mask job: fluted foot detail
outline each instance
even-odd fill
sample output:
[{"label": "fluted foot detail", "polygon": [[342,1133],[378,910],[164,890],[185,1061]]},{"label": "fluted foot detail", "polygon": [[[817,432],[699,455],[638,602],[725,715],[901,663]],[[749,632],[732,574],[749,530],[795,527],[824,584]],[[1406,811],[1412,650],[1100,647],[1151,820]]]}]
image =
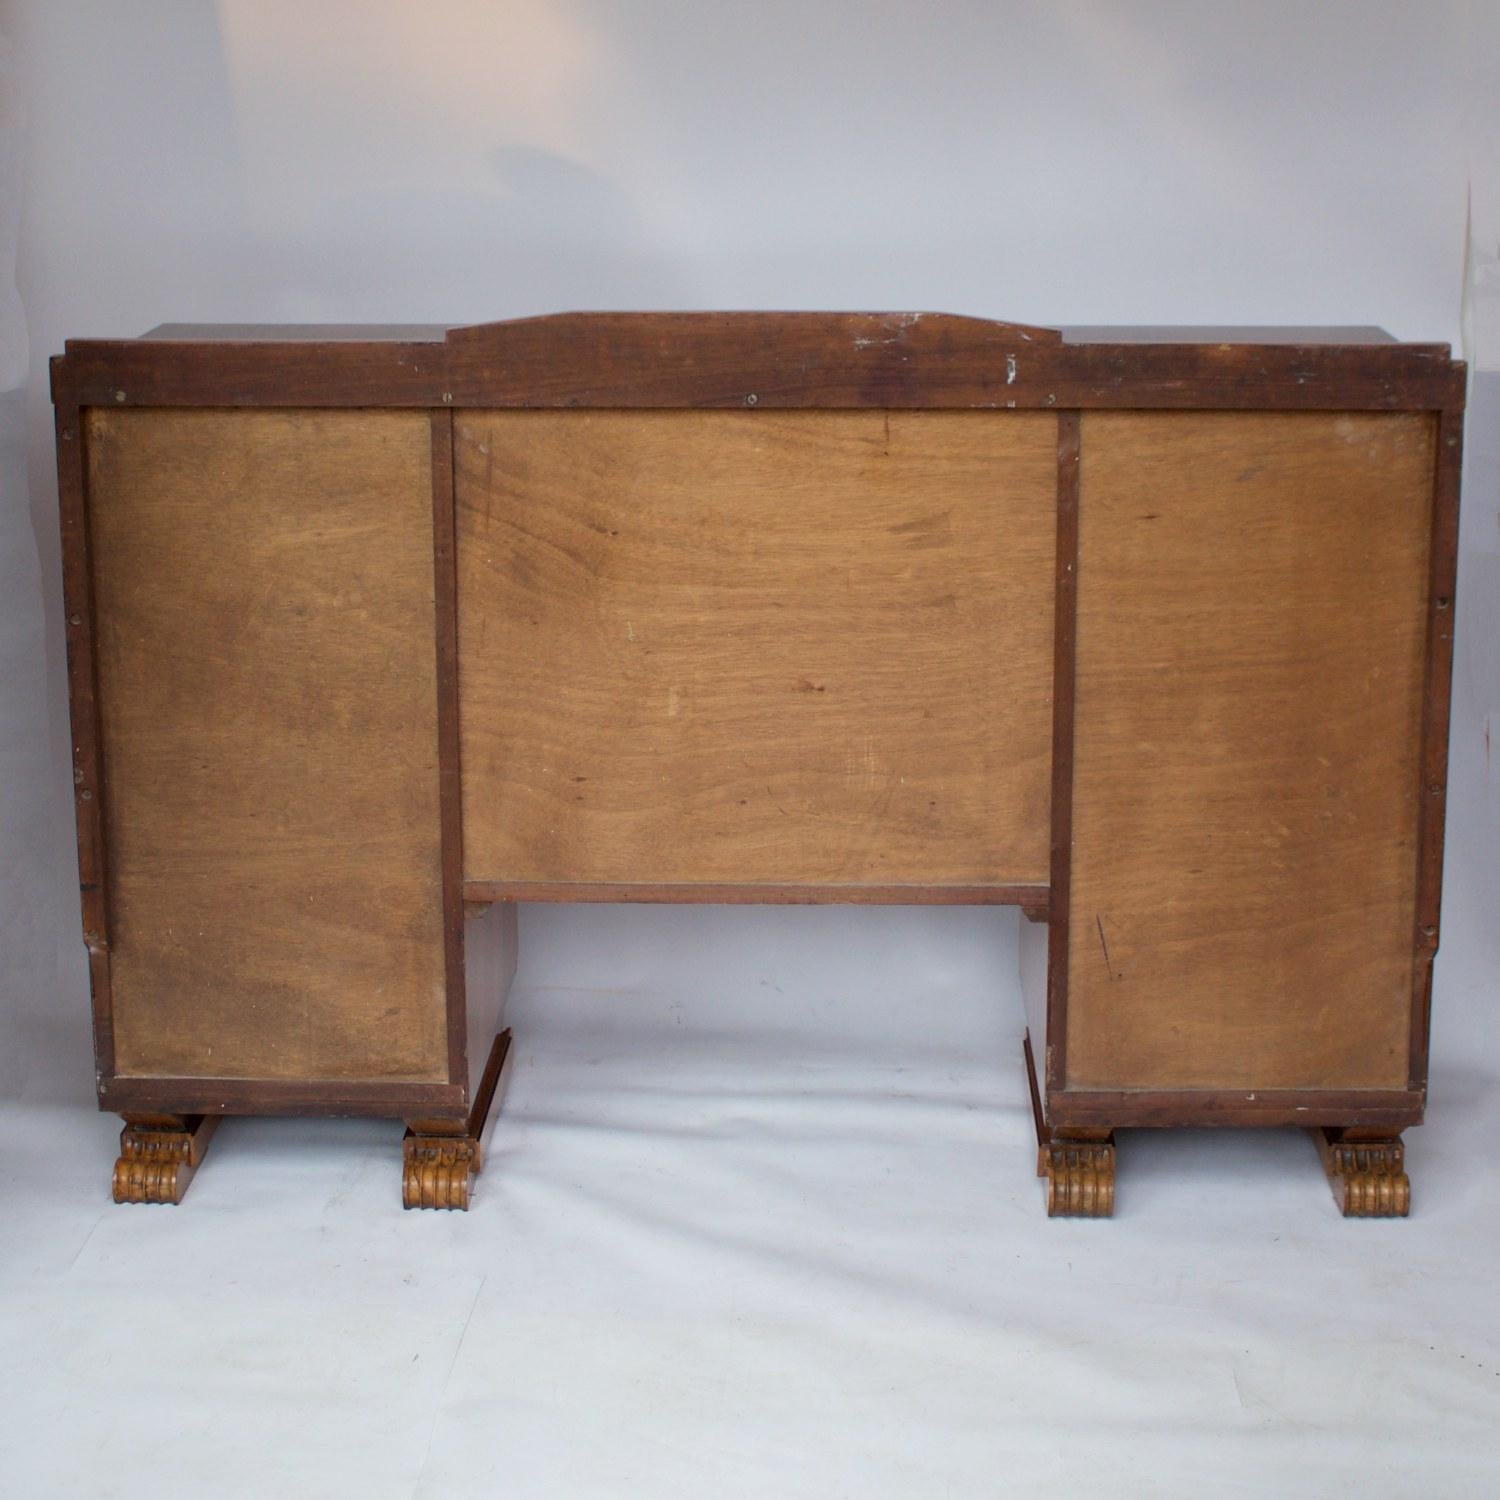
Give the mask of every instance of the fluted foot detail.
[{"label": "fluted foot detail", "polygon": [[1349,1132],[1321,1129],[1313,1132],[1336,1203],[1345,1217],[1408,1217],[1411,1199],[1410,1179],[1404,1169],[1404,1146],[1398,1136],[1381,1139],[1360,1139]]},{"label": "fluted foot detail", "polygon": [[1112,1139],[1101,1142],[1079,1142],[1054,1138],[1039,1152],[1039,1168],[1047,1183],[1047,1210],[1049,1217],[1111,1217],[1114,1205],[1115,1177],[1115,1147]]},{"label": "fluted foot detail", "polygon": [[470,1204],[472,1176],[479,1166],[479,1143],[465,1136],[449,1138],[415,1135],[409,1131],[404,1141],[403,1206],[409,1209],[448,1209],[467,1210]]},{"label": "fluted foot detail", "polygon": [[180,1204],[218,1122],[218,1116],[199,1116],[141,1122],[127,1121],[120,1138],[121,1152],[113,1172],[112,1195],[115,1203]]}]

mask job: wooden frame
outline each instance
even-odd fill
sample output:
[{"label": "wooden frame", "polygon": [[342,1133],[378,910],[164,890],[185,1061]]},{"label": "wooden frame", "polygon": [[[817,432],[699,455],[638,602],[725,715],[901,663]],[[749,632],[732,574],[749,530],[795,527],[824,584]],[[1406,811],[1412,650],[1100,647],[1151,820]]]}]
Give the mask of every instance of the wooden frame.
[{"label": "wooden frame", "polygon": [[[1076,413],[1063,413],[1059,437],[1057,625],[1054,644],[1056,675],[1053,804],[1053,870],[1050,900],[1045,1052],[1038,1060],[1028,1044],[1048,1127],[1056,1131],[1083,1133],[1123,1125],[1142,1127],[1247,1126],[1351,1127],[1397,1131],[1422,1123],[1427,1099],[1427,1056],[1432,962],[1437,947],[1451,687],[1453,598],[1456,583],[1457,515],[1462,433],[1463,391],[1440,390],[1399,410],[1429,413],[1437,418],[1423,691],[1421,774],[1417,794],[1420,818],[1415,878],[1417,891],[1408,1083],[1406,1089],[1093,1089],[1067,1085],[1067,1033],[1069,998],[1068,932],[1073,830],[1073,763],[1080,435]],[[1465,366],[1454,361],[1450,368],[1461,376]],[[1352,403],[1339,402],[1336,410],[1354,410]]]},{"label": "wooden frame", "polygon": [[1065,1077],[1067,986],[1072,844],[1073,728],[1075,700],[1077,591],[1081,441],[1081,414],[1075,410],[1059,414],[1054,650],[1053,748],[1045,1059],[1039,1108],[1043,1110]]},{"label": "wooden frame", "polygon": [[1459,491],[1462,465],[1463,405],[1461,399],[1439,410],[1431,542],[1421,770],[1417,892],[1414,944],[1416,955],[1410,1049],[1410,1087],[1425,1098],[1430,1026],[1432,966],[1439,939],[1447,786],[1453,652],[1453,627],[1457,573]]},{"label": "wooden frame", "polygon": [[438,758],[444,937],[450,1082],[468,1085],[469,1069],[464,983],[465,947],[458,674],[459,669],[456,584],[456,534],[453,477],[453,427],[451,411],[443,410],[431,414],[433,537],[436,630]]},{"label": "wooden frame", "polygon": [[705,313],[556,315],[386,340],[379,337],[329,339],[310,329],[288,340],[277,328],[199,329],[190,337],[71,341],[53,368],[53,400],[86,405],[285,405],[433,407],[826,408],[1433,410],[1462,407],[1465,373],[1444,344],[1326,343],[1314,329],[1291,332],[1287,341],[1220,343],[1103,341],[1076,343],[1054,331],[938,314]]},{"label": "wooden frame", "polygon": [[464,899],[458,769],[458,702],[451,415],[446,409],[432,412],[432,497],[443,905],[448,1081],[428,1082],[124,1076],[116,1073],[110,955],[105,804],[86,468],[84,408],[69,401],[56,408],[75,792],[85,941],[89,952],[98,1099],[101,1109],[125,1113],[236,1114],[289,1113],[466,1118],[473,1100],[464,999]]},{"label": "wooden frame", "polygon": [[[1051,971],[1042,1101],[1051,1129],[1086,1130],[1122,1124],[1288,1124],[1398,1128],[1420,1122],[1425,1101],[1432,958],[1438,943],[1465,369],[1443,344],[1395,344],[1365,330],[1229,331],[1211,338],[1120,330],[1081,335],[939,314],[571,314],[452,330],[165,328],[140,340],[73,340],[53,363],[81,903],[90,967],[99,1100],[103,1109],[208,1113],[321,1112],[461,1119],[471,1102],[463,1001],[464,902],[524,900],[1003,903],[1050,922]],[[1012,887],[695,885],[691,886],[464,883],[460,799],[452,411],[463,407],[1051,410],[1058,415],[1058,489],[1050,884]],[[1070,862],[1080,414],[1089,410],[1435,412],[1438,421],[1426,653],[1409,1087],[1405,1091],[1102,1092],[1066,1089],[1067,908]],[[431,411],[445,965],[448,979],[448,1083],[422,1084],[116,1077],[114,1067],[104,803],[83,414],[90,406],[411,408]]]},{"label": "wooden frame", "polygon": [[1018,906],[1031,921],[1047,920],[1049,887],[1045,885],[789,885],[684,883],[673,884],[493,881],[468,880],[464,885],[466,900],[482,902],[502,901],[562,903],[821,905],[828,904],[905,905],[987,905]]}]

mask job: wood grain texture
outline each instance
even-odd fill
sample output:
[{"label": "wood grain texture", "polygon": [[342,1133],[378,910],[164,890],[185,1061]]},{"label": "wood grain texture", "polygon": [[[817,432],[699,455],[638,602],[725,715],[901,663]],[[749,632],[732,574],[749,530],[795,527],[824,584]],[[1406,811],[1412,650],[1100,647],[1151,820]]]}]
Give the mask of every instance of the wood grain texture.
[{"label": "wood grain texture", "polygon": [[1438,417],[1427,607],[1427,642],[1420,780],[1419,859],[1415,917],[1413,987],[1410,1047],[1410,1081],[1413,1087],[1425,1086],[1428,1064],[1433,963],[1439,946],[1448,771],[1459,524],[1459,497],[1463,456],[1463,411],[1447,409]]},{"label": "wood grain texture", "polygon": [[452,412],[444,410],[430,412],[430,470],[432,505],[432,552],[434,564],[434,627],[437,746],[444,951],[447,1000],[449,1080],[468,1086],[465,941],[467,928],[462,885],[462,840],[456,575],[456,519],[453,465]]},{"label": "wood grain texture", "polygon": [[118,1073],[287,1081],[449,1080],[437,765],[432,481],[427,413],[97,411],[89,414],[87,451],[107,805],[115,1054]]},{"label": "wood grain texture", "polygon": [[105,786],[99,723],[95,614],[86,494],[86,426],[77,407],[62,401],[55,411],[55,427],[70,718],[70,742],[83,936],[88,955],[96,1077],[105,1078],[114,1072],[112,994],[109,943],[109,916],[106,906]]},{"label": "wood grain texture", "polygon": [[1045,1109],[1049,1122],[1059,1130],[1130,1128],[1326,1126],[1365,1126],[1399,1130],[1422,1123],[1426,1101],[1425,1090],[1353,1088],[1335,1089],[1300,1086],[1286,1089],[1246,1088],[1237,1089],[1141,1088],[1106,1090],[1053,1089],[1048,1095]]},{"label": "wood grain texture", "polygon": [[1423,416],[1203,414],[1086,415],[1083,421],[1066,1086],[1071,1090],[1398,1090],[1407,1085],[1434,418]]},{"label": "wood grain texture", "polygon": [[1052,330],[943,314],[771,312],[635,313],[565,313],[448,330],[441,342],[416,333],[384,340],[350,339],[348,329],[331,328],[324,338],[300,328],[280,341],[255,328],[221,342],[184,339],[71,341],[53,368],[54,398],[83,405],[273,405],[526,408],[1039,409],[1100,408],[1395,410],[1462,406],[1465,372],[1444,344],[1329,343],[1325,332],[1310,332],[1305,342],[1227,342],[1184,329],[1181,342],[1109,341],[1065,342]]},{"label": "wood grain texture", "polygon": [[393,1080],[379,1077],[348,1079],[311,1078],[301,1079],[229,1078],[210,1076],[113,1076],[99,1080],[100,1109],[119,1112],[164,1111],[226,1115],[266,1115],[289,1114],[345,1117],[463,1119],[469,1107],[469,1090],[465,1083]]},{"label": "wood grain texture", "polygon": [[482,883],[1005,885],[1044,883],[1047,875],[1056,419],[1040,413],[457,413],[456,418],[465,880]]},{"label": "wood grain texture", "polygon": [[875,905],[1007,905],[1020,907],[1034,923],[1046,921],[1050,892],[1046,884],[1013,885],[910,885],[838,884],[804,885],[675,883],[663,884],[498,881],[465,881],[465,899],[482,902],[676,904],[719,904],[816,905],[845,903]]},{"label": "wood grain texture", "polygon": [[1051,818],[1049,848],[1050,888],[1046,978],[1047,998],[1045,1025],[1034,1032],[1044,1050],[1042,1085],[1043,1097],[1065,1077],[1066,1029],[1066,1000],[1069,970],[1070,903],[1077,604],[1078,506],[1080,475],[1081,413],[1072,411],[1059,414],[1058,428],[1054,628]]}]

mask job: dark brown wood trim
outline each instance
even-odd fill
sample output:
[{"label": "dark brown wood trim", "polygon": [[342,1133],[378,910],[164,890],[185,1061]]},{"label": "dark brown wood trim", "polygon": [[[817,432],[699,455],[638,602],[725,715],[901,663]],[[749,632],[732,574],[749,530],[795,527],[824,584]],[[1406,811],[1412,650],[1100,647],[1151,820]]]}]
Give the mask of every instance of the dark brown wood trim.
[{"label": "dark brown wood trim", "polygon": [[1046,1103],[1046,1119],[1053,1132],[1082,1127],[1113,1129],[1143,1127],[1250,1126],[1309,1126],[1376,1127],[1397,1130],[1422,1123],[1426,1090],[1307,1090],[1255,1091],[1199,1090],[1149,1091],[1050,1091]]},{"label": "dark brown wood trim", "polygon": [[1075,410],[1059,413],[1053,662],[1054,666],[1047,999],[1047,1026],[1043,1088],[1045,1097],[1063,1085],[1066,1075],[1066,1014],[1067,1002],[1075,686],[1080,465],[1081,461],[1081,414]]},{"label": "dark brown wood trim", "polygon": [[1256,407],[1382,409],[1445,404],[1433,396],[1453,389],[1447,346],[1360,345],[1064,344],[1054,331],[938,314],[597,314],[570,314],[449,331],[449,388],[457,404],[513,403],[538,406],[888,407],[1067,408],[1078,407]]},{"label": "dark brown wood trim", "polygon": [[464,881],[463,896],[468,903],[483,904],[506,901],[556,903],[771,904],[796,905],[851,904],[892,905],[1015,905],[1045,915],[1049,887],[1039,884],[946,886],[940,885],[810,885],[578,882],[538,882],[471,879]]},{"label": "dark brown wood trim", "polygon": [[69,340],[54,377],[60,390],[86,405],[317,408],[443,408],[446,388],[444,345],[331,342],[276,342],[212,343]]},{"label": "dark brown wood trim", "polygon": [[107,1111],[123,1113],[137,1112],[260,1115],[288,1113],[401,1118],[424,1117],[466,1118],[469,1107],[468,1088],[446,1083],[404,1081],[268,1080],[194,1078],[145,1078],[116,1076],[100,1083],[100,1107]]},{"label": "dark brown wood trim", "polygon": [[1439,942],[1448,765],[1460,491],[1463,444],[1463,410],[1456,408],[1441,412],[1436,423],[1435,477],[1430,538],[1428,608],[1420,767],[1417,880],[1415,908],[1413,989],[1409,1051],[1409,1084],[1414,1090],[1426,1086],[1433,965]]},{"label": "dark brown wood trim", "polygon": [[1056,1140],[1060,1143],[1112,1143],[1112,1127],[1069,1126],[1064,1136],[1054,1131],[1047,1121],[1029,1029],[1023,1032],[1023,1056],[1028,1078],[1028,1086],[1038,1147],[1044,1150]]},{"label": "dark brown wood trim", "polygon": [[1432,410],[1462,403],[1463,371],[1445,345],[1385,344],[1064,343],[1054,331],[938,314],[782,313],[593,313],[560,315],[450,330],[444,341],[248,340],[217,343],[181,340],[71,341],[53,376],[56,394],[84,405],[731,408],[767,410],[821,408]]},{"label": "dark brown wood trim", "polygon": [[447,1004],[449,1080],[467,1091],[468,1083],[460,738],[459,721],[456,532],[452,412],[448,409],[431,412],[431,452],[437,705],[437,744],[444,952]]},{"label": "dark brown wood trim", "polygon": [[443,340],[466,357],[481,359],[508,352],[513,338],[539,334],[549,339],[603,336],[608,350],[614,340],[644,332],[657,343],[702,340],[737,343],[748,349],[789,332],[830,347],[863,348],[928,344],[962,347],[982,345],[1013,347],[1061,345],[1061,329],[1006,320],[935,311],[742,310],[642,311],[576,310],[445,328]]},{"label": "dark brown wood trim", "polygon": [[1046,1120],[1035,1056],[1029,1029],[1023,1032],[1023,1055],[1027,1072],[1029,1092],[1032,1108],[1035,1131],[1039,1147],[1045,1146],[1050,1140],[1051,1132]]},{"label": "dark brown wood trim", "polygon": [[468,1134],[477,1142],[482,1139],[486,1122],[492,1108],[503,1071],[512,1047],[512,1030],[506,1027],[493,1039],[480,1082],[471,1106],[467,1124]]},{"label": "dark brown wood trim", "polygon": [[105,783],[97,672],[92,570],[90,561],[87,486],[86,426],[82,409],[65,400],[56,406],[55,422],[73,777],[83,937],[88,951],[96,1075],[102,1081],[114,1072],[114,1048],[109,946],[110,940],[105,832]]}]

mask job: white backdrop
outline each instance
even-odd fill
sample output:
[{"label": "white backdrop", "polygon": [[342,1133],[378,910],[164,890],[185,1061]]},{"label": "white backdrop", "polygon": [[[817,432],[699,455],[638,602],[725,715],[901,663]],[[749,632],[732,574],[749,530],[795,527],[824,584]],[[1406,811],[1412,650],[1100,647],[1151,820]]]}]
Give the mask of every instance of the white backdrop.
[{"label": "white backdrop", "polygon": [[[538,909],[523,913],[522,1059],[501,1160],[469,1221],[425,1228],[395,1214],[395,1142],[376,1124],[231,1125],[176,1216],[103,1211],[112,1126],[92,1112],[86,976],[78,930],[47,358],[70,336],[131,336],[162,320],[471,322],[569,308],[933,309],[1035,322],[1382,323],[1402,338],[1463,340],[1477,366],[1500,370],[1500,8],[1488,3],[1000,3],[385,0],[4,0],[0,5],[0,922],[0,1269],[0,1440],[39,1494],[53,1465],[82,1490],[103,1462],[126,1494],[147,1468],[249,1494],[298,1455],[299,1493],[341,1493],[324,1468],[345,1461],[372,1493],[461,1492],[511,1480],[524,1493],[925,1493],[994,1493],[998,1478],[1160,1494],[1167,1480],[1326,1495],[1341,1467],[1376,1454],[1392,1492],[1438,1470],[1449,1494],[1491,1492],[1486,1434],[1500,1387],[1500,1328],[1465,1302],[1495,1271],[1496,1204],[1484,1128],[1496,1124],[1500,772],[1500,376],[1475,384],[1468,441],[1445,929],[1437,982],[1432,1123],[1411,1138],[1419,1216],[1408,1226],[1337,1225],[1306,1147],[1294,1137],[1130,1140],[1121,1158],[1121,1218],[1108,1228],[1047,1225],[1028,1176],[1012,912]],[[39,1381],[16,1352],[59,1326],[79,1345]],[[161,1400],[217,1434],[217,1456],[178,1433]],[[524,1379],[504,1358],[519,1339],[534,1351]]]}]

